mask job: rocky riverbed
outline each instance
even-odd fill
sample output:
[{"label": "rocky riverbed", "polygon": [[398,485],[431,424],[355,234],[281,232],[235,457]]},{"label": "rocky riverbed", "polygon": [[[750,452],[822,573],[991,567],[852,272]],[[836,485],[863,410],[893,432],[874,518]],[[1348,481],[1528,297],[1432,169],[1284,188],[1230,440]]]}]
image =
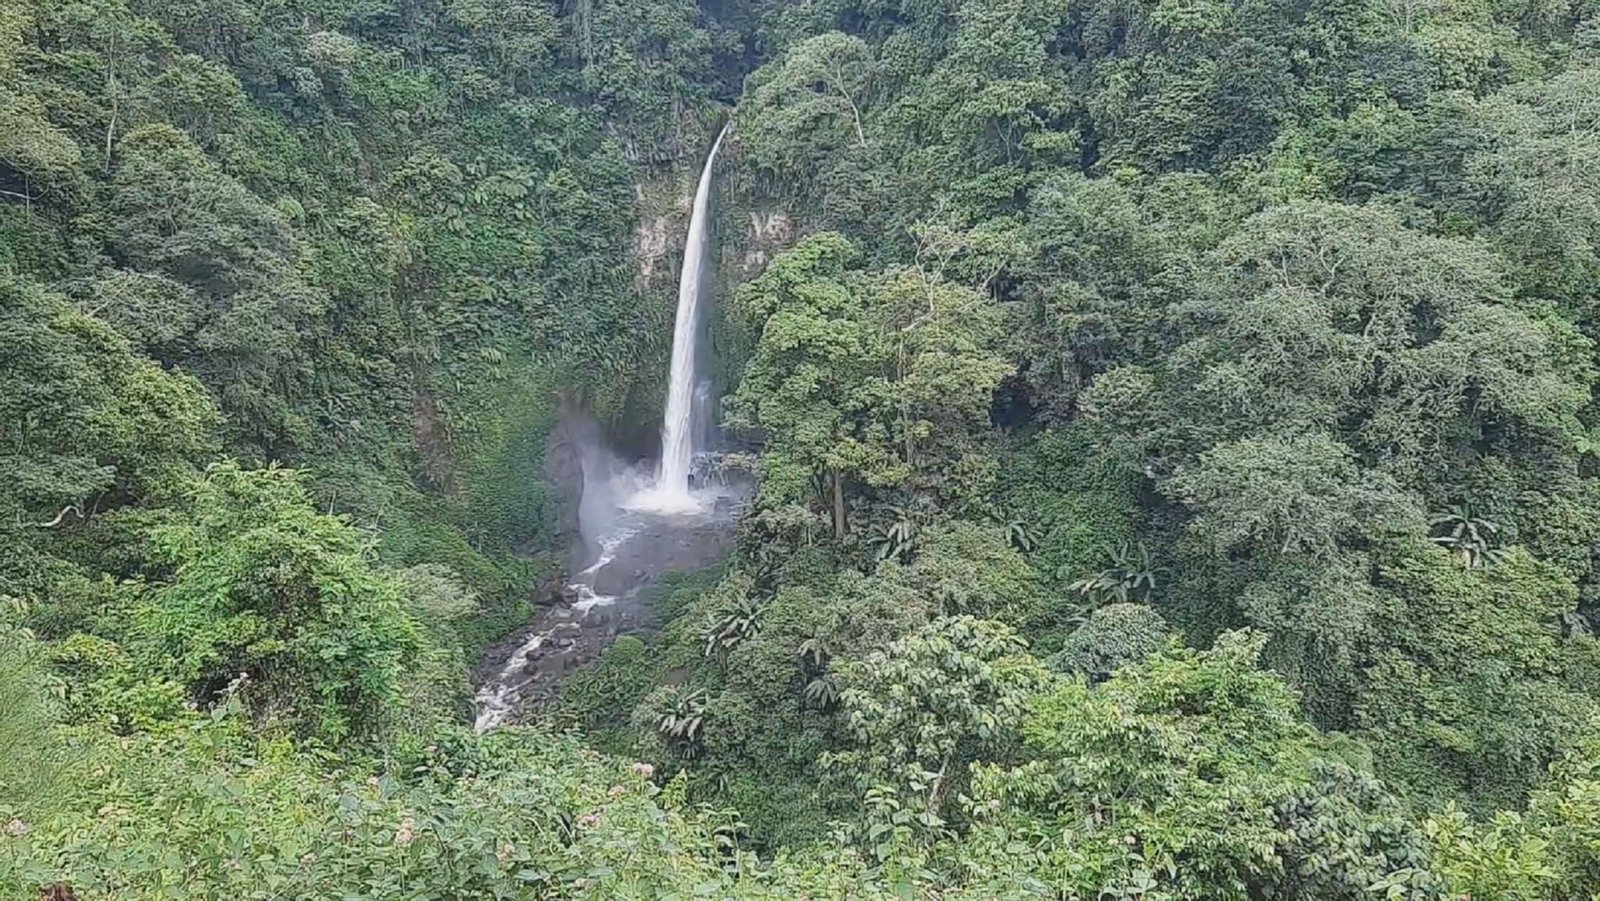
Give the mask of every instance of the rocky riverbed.
[{"label": "rocky riverbed", "polygon": [[647,599],[648,590],[670,573],[698,570],[715,564],[731,553],[740,491],[730,488],[706,494],[699,512],[665,514],[619,508],[609,528],[586,553],[593,558],[560,593],[560,601],[540,610],[524,628],[488,650],[476,673],[476,727],[480,732],[503,724],[530,722],[553,696],[564,675],[595,658],[618,636],[651,628],[652,618]]}]

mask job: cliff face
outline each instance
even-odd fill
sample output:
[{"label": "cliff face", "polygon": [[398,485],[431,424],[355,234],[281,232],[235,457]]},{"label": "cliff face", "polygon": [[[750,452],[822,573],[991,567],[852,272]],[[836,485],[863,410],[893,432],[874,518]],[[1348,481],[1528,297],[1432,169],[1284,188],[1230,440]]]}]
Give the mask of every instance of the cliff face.
[{"label": "cliff face", "polygon": [[723,179],[724,194],[718,217],[719,235],[716,280],[718,295],[707,324],[711,357],[705,364],[719,397],[731,393],[736,387],[755,337],[739,323],[732,301],[738,286],[759,276],[776,256],[788,248],[807,227],[800,213],[750,187],[755,181],[739,168],[741,163],[736,144]]},{"label": "cliff face", "polygon": [[740,260],[740,277],[748,279],[759,275],[775,255],[789,245],[795,239],[795,224],[790,214],[783,209],[751,207],[748,211],[748,225],[743,248],[744,252]]},{"label": "cliff face", "polygon": [[[715,201],[717,273],[713,290],[718,299],[726,296],[741,282],[759,275],[772,258],[791,243],[799,231],[793,212],[743,187],[748,180],[740,177],[736,131],[728,150],[720,160]],[[683,249],[696,179],[703,162],[682,158],[635,186],[642,212],[635,238],[635,262],[640,292],[652,303],[675,302]]]},{"label": "cliff face", "polygon": [[646,170],[644,179],[634,186],[640,210],[640,220],[635,233],[635,262],[638,289],[649,302],[664,304],[664,312],[670,316],[675,300],[684,240],[688,225],[696,183],[702,161],[696,156],[681,156],[669,163]]},{"label": "cliff face", "polygon": [[602,440],[601,430],[590,415],[569,396],[559,403],[559,419],[547,438],[542,475],[555,490],[559,499],[557,532],[562,545],[575,545],[581,533],[580,515],[585,487],[584,456],[590,449],[599,447]]}]

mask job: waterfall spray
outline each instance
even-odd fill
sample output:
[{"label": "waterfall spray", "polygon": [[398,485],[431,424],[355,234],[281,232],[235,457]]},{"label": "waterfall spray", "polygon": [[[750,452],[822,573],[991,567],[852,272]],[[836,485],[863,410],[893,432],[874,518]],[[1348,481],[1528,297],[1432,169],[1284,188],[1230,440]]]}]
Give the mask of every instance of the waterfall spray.
[{"label": "waterfall spray", "polygon": [[662,431],[662,449],[655,487],[637,500],[635,505],[666,511],[689,511],[699,506],[689,492],[689,477],[694,451],[693,405],[695,385],[696,347],[700,325],[701,281],[709,260],[709,212],[714,166],[721,147],[732,126],[731,121],[720,133],[705,162],[693,203],[680,281],[668,392]]}]

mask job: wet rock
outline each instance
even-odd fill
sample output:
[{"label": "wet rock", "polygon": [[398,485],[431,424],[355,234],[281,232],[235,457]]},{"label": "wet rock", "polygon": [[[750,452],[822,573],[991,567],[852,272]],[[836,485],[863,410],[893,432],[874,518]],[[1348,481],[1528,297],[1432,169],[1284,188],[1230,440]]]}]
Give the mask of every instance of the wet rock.
[{"label": "wet rock", "polygon": [[571,603],[572,590],[569,585],[570,577],[563,571],[557,573],[535,591],[533,601],[537,606],[548,607],[565,605]]}]

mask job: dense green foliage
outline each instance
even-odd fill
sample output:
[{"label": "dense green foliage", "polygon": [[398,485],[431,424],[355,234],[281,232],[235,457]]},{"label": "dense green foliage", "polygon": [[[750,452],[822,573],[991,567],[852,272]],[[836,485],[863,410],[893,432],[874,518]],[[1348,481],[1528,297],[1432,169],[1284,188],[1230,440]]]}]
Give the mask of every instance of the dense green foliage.
[{"label": "dense green foliage", "polygon": [[[1113,899],[1595,899],[1600,880],[1600,7],[1591,0],[1436,2],[1417,0],[806,0],[8,0],[0,3],[0,895],[23,898],[70,885],[80,898],[895,897]],[[671,310],[650,258],[718,119],[732,116],[712,343],[726,424],[760,480],[726,565],[655,587],[659,631],[620,639],[563,684],[548,727],[468,734],[468,673],[479,649],[525,619],[534,587],[560,557],[560,502],[542,459],[561,406],[587,409],[626,443],[654,428]]]}]

